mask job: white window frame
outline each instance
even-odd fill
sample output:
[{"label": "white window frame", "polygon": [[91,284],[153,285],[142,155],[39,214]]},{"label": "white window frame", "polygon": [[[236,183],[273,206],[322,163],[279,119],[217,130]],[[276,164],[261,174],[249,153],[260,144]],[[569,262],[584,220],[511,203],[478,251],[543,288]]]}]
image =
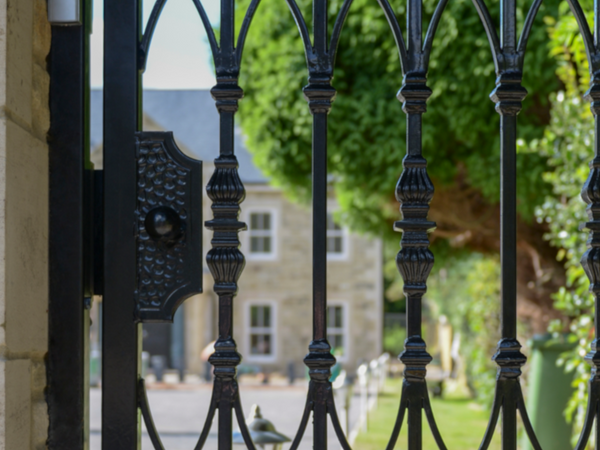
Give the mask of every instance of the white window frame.
[{"label": "white window frame", "polygon": [[[247,260],[252,261],[273,261],[277,259],[278,249],[278,216],[276,208],[264,207],[251,207],[246,209],[245,220],[248,226],[248,230],[244,233],[246,237],[244,241],[247,251],[242,250]],[[271,251],[268,253],[255,253],[251,252],[251,239],[252,235],[251,224],[251,214],[270,214],[271,218]]]},{"label": "white window frame", "polygon": [[[344,353],[340,356],[336,356],[336,359],[340,362],[344,362],[348,361],[351,350],[349,327],[350,314],[349,310],[350,306],[348,302],[339,300],[337,301],[328,301],[327,307],[342,307],[342,315],[343,325],[341,328],[341,333],[343,337],[344,345]],[[327,335],[329,336],[331,329],[328,325],[327,330]],[[330,345],[332,344],[330,341]]]},{"label": "white window frame", "polygon": [[[245,339],[246,347],[244,355],[244,359],[249,362],[262,363],[274,363],[277,359],[277,328],[278,323],[277,310],[277,302],[260,300],[262,301],[248,301],[245,305]],[[271,336],[271,355],[259,355],[251,354],[251,335],[255,333],[270,334]],[[271,327],[253,328],[251,325],[251,308],[254,306],[266,306],[271,308]]]},{"label": "white window frame", "polygon": [[[342,238],[342,253],[333,253],[327,252],[327,259],[331,261],[339,261],[348,260],[350,252],[349,250],[350,242],[349,235],[349,231],[347,227],[341,226],[340,232],[338,236]],[[325,237],[328,239],[332,230],[327,229],[326,232],[327,236]],[[332,216],[332,219],[334,219],[334,211],[328,211],[327,214]]]}]

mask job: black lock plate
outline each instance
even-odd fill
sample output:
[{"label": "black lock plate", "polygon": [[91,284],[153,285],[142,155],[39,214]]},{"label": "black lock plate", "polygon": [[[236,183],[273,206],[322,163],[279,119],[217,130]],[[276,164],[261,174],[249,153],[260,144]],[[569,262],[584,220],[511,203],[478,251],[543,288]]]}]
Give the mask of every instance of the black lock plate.
[{"label": "black lock plate", "polygon": [[143,322],[172,322],[175,311],[188,297],[202,292],[202,162],[190,158],[183,154],[174,141],[172,132],[137,132],[136,137],[137,179],[136,219],[135,229],[137,249],[137,284],[135,292],[136,308],[135,312],[136,320]]}]

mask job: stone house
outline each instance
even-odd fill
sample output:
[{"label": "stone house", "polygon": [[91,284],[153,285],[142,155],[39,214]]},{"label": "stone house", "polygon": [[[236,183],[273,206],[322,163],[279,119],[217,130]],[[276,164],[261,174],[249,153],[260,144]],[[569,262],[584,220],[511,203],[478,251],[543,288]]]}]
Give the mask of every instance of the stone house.
[{"label": "stone house", "polygon": [[[312,326],[311,300],[312,296],[311,271],[311,213],[308,207],[292,203],[286,199],[281,191],[269,185],[268,181],[253,163],[252,158],[244,146],[243,137],[238,130],[236,146],[240,176],[246,188],[246,197],[242,205],[241,220],[248,224],[248,230],[241,233],[242,250],[246,258],[246,266],[240,278],[234,313],[236,340],[245,365],[254,370],[287,373],[292,362],[296,376],[304,374],[303,357],[307,352]],[[383,292],[382,277],[382,245],[380,240],[354,234],[336,224],[333,217],[337,202],[330,198],[328,226],[328,338],[340,362],[351,371],[361,362],[377,357],[382,349]],[[148,90],[144,94],[144,129],[150,131],[173,131],[176,141],[183,152],[203,162],[203,181],[205,186],[214,170],[213,159],[218,155],[218,114],[209,91]],[[204,374],[205,364],[200,357],[201,351],[217,337],[217,297],[212,290],[212,275],[204,265],[204,293],[187,300],[176,315],[174,324],[144,324],[144,351],[167,356],[169,366],[190,373]],[[91,95],[91,137],[92,159],[96,166],[101,166],[102,126],[102,91],[94,90]],[[203,202],[204,221],[212,218],[211,203],[204,191]],[[210,248],[211,232],[206,229],[203,236],[204,257]]]}]

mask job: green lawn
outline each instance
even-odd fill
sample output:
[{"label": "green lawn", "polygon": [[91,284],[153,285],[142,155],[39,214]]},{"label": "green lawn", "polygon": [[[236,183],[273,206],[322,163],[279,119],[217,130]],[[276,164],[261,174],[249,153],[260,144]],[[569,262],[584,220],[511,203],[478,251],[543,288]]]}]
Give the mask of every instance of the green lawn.
[{"label": "green lawn", "polygon": [[[477,450],[480,444],[488,422],[488,415],[480,406],[469,399],[432,399],[432,408],[441,434],[448,449]],[[387,386],[385,391],[379,398],[378,408],[372,410],[369,417],[369,430],[359,434],[353,447],[354,450],[384,450],[387,444],[397,415],[399,402],[400,383],[394,381]],[[425,416],[423,416],[423,450],[433,450],[437,448],[429,429]],[[405,416],[403,426],[396,445],[396,449],[407,449],[406,415]],[[500,438],[498,430],[488,450],[500,450]]]}]

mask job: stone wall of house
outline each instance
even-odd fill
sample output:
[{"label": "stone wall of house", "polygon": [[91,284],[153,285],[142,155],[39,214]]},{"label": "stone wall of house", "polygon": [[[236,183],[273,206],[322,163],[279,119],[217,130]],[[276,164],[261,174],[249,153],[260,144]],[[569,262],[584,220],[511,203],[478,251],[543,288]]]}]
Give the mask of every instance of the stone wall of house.
[{"label": "stone wall of house", "polygon": [[[302,376],[305,370],[303,362],[312,334],[312,255],[311,244],[312,230],[310,209],[288,202],[280,191],[264,185],[249,185],[242,207],[241,220],[248,222],[248,213],[253,209],[269,209],[275,213],[277,258],[271,261],[254,260],[248,256],[247,232],[241,232],[242,250],[247,258],[246,265],[239,282],[239,291],[234,304],[234,335],[240,352],[244,357],[243,364],[255,365],[264,370],[287,374],[288,363],[293,363],[297,376]],[[347,309],[348,353],[343,360],[343,366],[353,371],[362,361],[378,357],[382,346],[382,252],[380,240],[349,234],[349,253],[346,259],[328,262],[328,298],[331,303],[344,304]],[[188,300],[185,305],[186,325],[186,359],[188,372],[203,373],[204,367],[198,356],[203,347],[216,338],[217,300],[212,291],[212,276],[204,274],[204,294]],[[276,307],[276,354],[273,361],[258,361],[249,356],[248,325],[248,304],[254,302],[268,302]],[[214,167],[212,163],[204,161],[204,183],[208,181]],[[210,200],[204,196],[204,220],[211,219]],[[210,249],[211,232],[204,230],[204,254]],[[329,207],[335,209],[335,201]]]},{"label": "stone wall of house", "polygon": [[44,357],[47,351],[48,257],[48,149],[45,136],[49,127],[48,95],[49,77],[46,68],[46,60],[50,47],[50,26],[46,20],[46,0],[0,0],[0,135],[0,450],[41,449],[45,446],[48,423],[44,391],[46,383]]},{"label": "stone wall of house", "polygon": [[[308,208],[287,201],[280,191],[271,188],[264,191],[248,189],[247,196],[243,204],[243,210],[270,208],[275,212],[277,249],[277,258],[272,261],[257,261],[247,257],[247,264],[239,283],[240,289],[236,301],[234,321],[238,345],[248,364],[253,364],[249,351],[247,328],[249,320],[247,302],[271,302],[275,305],[277,318],[275,360],[272,364],[258,360],[256,364],[264,369],[286,373],[288,364],[293,362],[297,376],[304,372],[303,360],[312,336],[312,217]],[[342,260],[329,260],[327,266],[328,304],[343,304],[347,310],[346,319],[347,354],[340,359],[346,368],[353,370],[363,361],[377,357],[381,351],[381,333],[382,301],[381,282],[381,244],[379,240],[351,234],[348,236],[349,254]],[[247,249],[246,236],[242,236],[242,242]],[[243,212],[242,219],[248,222],[248,216]],[[335,202],[331,202],[329,209],[335,209]]]}]

